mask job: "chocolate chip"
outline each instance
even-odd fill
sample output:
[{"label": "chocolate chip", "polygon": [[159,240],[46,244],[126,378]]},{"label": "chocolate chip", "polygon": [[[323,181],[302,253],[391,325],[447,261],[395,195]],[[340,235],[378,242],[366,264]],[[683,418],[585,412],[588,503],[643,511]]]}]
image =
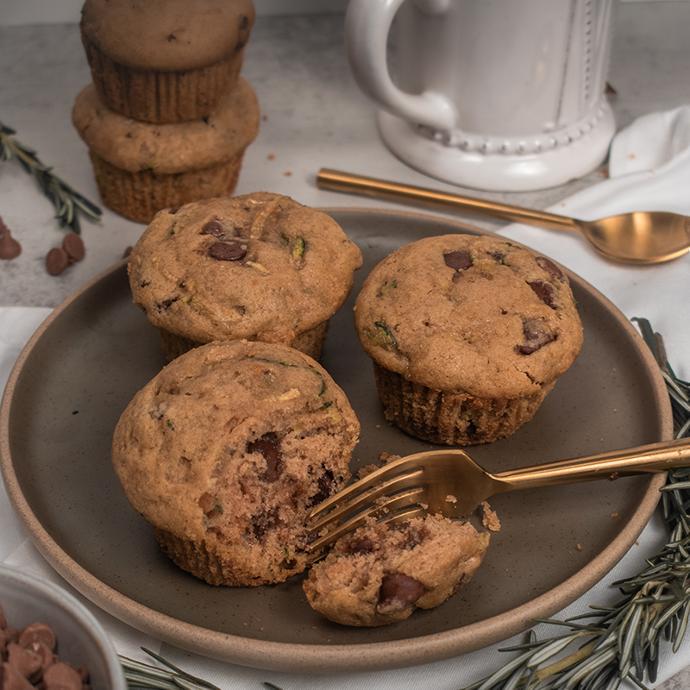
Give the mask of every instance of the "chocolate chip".
[{"label": "chocolate chip", "polygon": [[280,441],[277,435],[273,432],[268,432],[259,438],[247,444],[247,452],[252,453],[259,453],[264,457],[266,464],[266,469],[260,477],[263,481],[274,482],[279,478],[283,470],[282,455],[280,448]]},{"label": "chocolate chip", "polygon": [[26,627],[19,636],[18,642],[21,646],[26,648],[35,643],[42,643],[52,651],[55,651],[56,641],[54,632],[48,625],[41,623],[33,623]]},{"label": "chocolate chip", "polygon": [[4,229],[0,235],[0,260],[12,260],[21,254],[22,248],[20,243],[12,237],[11,233],[8,229]]},{"label": "chocolate chip", "polygon": [[517,352],[524,355],[528,355],[533,353],[540,349],[545,345],[557,339],[557,334],[546,330],[544,321],[540,319],[523,319],[523,334],[525,338],[525,343],[515,347]]},{"label": "chocolate chip", "polygon": [[476,438],[477,434],[477,427],[474,421],[470,419],[467,424],[465,431],[466,435],[471,439]]},{"label": "chocolate chip", "polygon": [[198,500],[198,504],[207,516],[213,513],[218,505],[216,500],[214,496],[207,492],[204,492]]},{"label": "chocolate chip", "polygon": [[201,234],[206,235],[211,235],[215,237],[220,238],[224,237],[225,232],[223,224],[217,219],[213,219],[205,224],[202,229]]},{"label": "chocolate chip", "polygon": [[169,309],[171,305],[180,300],[180,296],[176,295],[165,299],[161,301],[156,303],[156,308],[160,311],[164,311]]},{"label": "chocolate chip", "polygon": [[6,662],[2,664],[0,676],[0,687],[3,690],[33,690],[33,686],[23,677],[19,671],[8,663]]},{"label": "chocolate chip", "polygon": [[536,263],[544,270],[549,274],[552,279],[564,280],[564,274],[556,264],[549,259],[545,257],[540,256],[536,258]]},{"label": "chocolate chip", "polygon": [[212,258],[223,261],[238,261],[244,258],[247,253],[247,247],[233,240],[232,242],[217,242],[210,246],[208,250],[208,255]]},{"label": "chocolate chip", "polygon": [[[0,630],[0,658],[1,660],[4,656],[5,649],[9,642],[8,635],[6,630]],[[2,687],[0,684],[0,688]]]},{"label": "chocolate chip", "polygon": [[49,251],[46,257],[45,263],[47,272],[53,276],[58,276],[69,266],[69,258],[65,250],[61,247],[56,247]]},{"label": "chocolate chip", "polygon": [[177,40],[177,38],[174,33],[171,33],[166,36],[166,40],[169,42],[172,42]]},{"label": "chocolate chip", "polygon": [[290,559],[284,559],[281,563],[281,567],[285,569],[292,569],[296,566],[297,562],[296,559],[292,558]]},{"label": "chocolate chip", "polygon": [[503,252],[496,250],[492,251],[487,252],[496,262],[500,264],[504,264],[505,256],[507,256]]},{"label": "chocolate chip", "polygon": [[472,258],[468,250],[457,250],[443,254],[445,265],[457,271],[465,270],[471,267],[473,264]]},{"label": "chocolate chip", "polygon": [[556,309],[555,294],[554,286],[550,283],[539,280],[528,282],[530,287],[539,298],[543,302],[552,309]]},{"label": "chocolate chip", "polygon": [[81,690],[82,686],[82,681],[79,673],[69,665],[63,662],[59,662],[47,668],[43,675],[43,681],[45,685],[45,690]]},{"label": "chocolate chip", "polygon": [[386,608],[396,610],[402,609],[418,600],[424,593],[426,589],[423,584],[414,578],[399,572],[395,572],[384,575],[378,597],[378,603],[377,608]]},{"label": "chocolate chip", "polygon": [[34,678],[42,668],[42,660],[40,656],[16,643],[11,643],[7,649],[8,654],[7,659],[9,664],[19,671],[21,675],[28,679]]},{"label": "chocolate chip", "polygon": [[325,469],[324,473],[317,480],[318,489],[317,493],[312,496],[309,501],[309,507],[311,507],[319,504],[328,498],[331,494],[333,490],[334,476],[333,470]]},{"label": "chocolate chip", "polygon": [[85,247],[82,239],[78,234],[71,232],[66,234],[63,240],[62,247],[67,254],[69,259],[73,262],[81,261],[85,255]]},{"label": "chocolate chip", "polygon": [[253,535],[257,540],[262,541],[267,531],[272,528],[275,527],[278,522],[278,508],[275,507],[269,510],[265,510],[253,516],[251,524],[251,530]]},{"label": "chocolate chip", "polygon": [[371,553],[374,549],[374,543],[369,537],[362,537],[364,538],[355,539],[345,546],[345,552],[353,554],[364,553]]},{"label": "chocolate chip", "polygon": [[405,541],[404,546],[407,549],[411,549],[421,544],[427,535],[426,531],[419,529],[415,527],[410,527],[407,532]]},{"label": "chocolate chip", "polygon": [[44,644],[40,642],[34,642],[29,645],[28,649],[35,654],[41,659],[41,666],[44,670],[55,662],[55,657],[52,651]]}]

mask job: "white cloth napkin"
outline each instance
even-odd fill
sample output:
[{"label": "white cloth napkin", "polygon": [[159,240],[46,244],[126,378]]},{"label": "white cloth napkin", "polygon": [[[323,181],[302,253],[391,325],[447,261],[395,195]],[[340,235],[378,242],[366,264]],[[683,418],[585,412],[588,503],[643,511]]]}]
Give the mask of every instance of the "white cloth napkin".
[{"label": "white cloth napkin", "polygon": [[[589,219],[631,210],[673,210],[690,215],[690,106],[641,118],[617,135],[611,148],[610,177],[558,204],[551,210]],[[690,256],[657,267],[633,267],[606,263],[578,237],[511,224],[501,233],[527,244],[567,265],[609,297],[627,316],[646,316],[665,337],[669,358],[681,377],[690,378],[690,353],[685,346],[690,340],[690,310],[687,299],[690,294]],[[466,655],[426,665],[390,671],[314,676],[269,672],[221,663],[163,645],[107,615],[85,602],[101,621],[121,653],[145,660],[138,648],[143,645],[160,652],[171,661],[227,690],[261,688],[261,681],[271,681],[286,690],[337,689],[455,690],[489,673],[511,657],[497,650],[515,642],[517,638]],[[560,618],[585,612],[589,603],[609,604],[619,596],[607,583],[640,571],[645,558],[656,553],[667,537],[660,520],[654,517],[635,545],[605,579],[560,614]],[[40,557],[12,512],[4,488],[0,485],[0,562],[37,573],[70,588]],[[21,347],[49,310],[36,308],[0,307],[0,388],[4,387],[10,368]],[[665,647],[660,664],[659,683],[690,664],[690,636],[675,656]],[[541,636],[553,631],[540,625],[536,632]]]}]

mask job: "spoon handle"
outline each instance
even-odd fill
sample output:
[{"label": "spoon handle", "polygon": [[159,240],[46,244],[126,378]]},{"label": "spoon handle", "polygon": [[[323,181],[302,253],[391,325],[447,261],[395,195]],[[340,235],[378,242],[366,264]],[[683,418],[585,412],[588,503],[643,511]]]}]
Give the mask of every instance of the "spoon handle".
[{"label": "spoon handle", "polygon": [[645,473],[657,473],[677,468],[690,466],[690,437],[678,440],[661,442],[628,449],[612,451],[504,472],[492,475],[493,479],[499,483],[498,493],[518,489],[538,487],[599,479],[616,479],[622,476],[628,476]]},{"label": "spoon handle", "polygon": [[572,218],[543,211],[495,202],[490,200],[463,196],[442,191],[367,177],[326,168],[321,168],[316,177],[317,186],[322,189],[354,193],[374,198],[385,198],[398,202],[414,201],[466,210],[511,221],[523,222],[554,230],[579,230],[577,222]]}]

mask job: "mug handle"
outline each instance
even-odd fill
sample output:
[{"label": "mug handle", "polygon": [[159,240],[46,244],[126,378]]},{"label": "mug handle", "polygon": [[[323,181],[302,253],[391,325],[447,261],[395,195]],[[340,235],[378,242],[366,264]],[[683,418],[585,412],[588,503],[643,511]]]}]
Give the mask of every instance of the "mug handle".
[{"label": "mug handle", "polygon": [[[345,21],[345,37],[348,56],[355,78],[361,89],[386,110],[409,121],[441,130],[449,130],[455,126],[457,119],[456,109],[448,97],[436,91],[426,91],[420,94],[410,94],[399,89],[393,82],[388,71],[387,60],[387,39],[394,16],[405,0],[350,0]],[[426,11],[434,13],[446,11],[449,3],[444,0],[426,0],[423,4]]]}]

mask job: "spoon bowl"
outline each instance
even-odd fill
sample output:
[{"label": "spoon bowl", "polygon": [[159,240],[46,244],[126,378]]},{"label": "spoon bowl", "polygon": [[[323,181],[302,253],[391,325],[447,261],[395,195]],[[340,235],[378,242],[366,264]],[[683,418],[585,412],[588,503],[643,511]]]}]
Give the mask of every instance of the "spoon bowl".
[{"label": "spoon bowl", "polygon": [[587,221],[575,220],[578,228],[595,249],[607,258],[620,262],[648,264],[661,263],[675,259],[690,251],[690,218],[676,213],[656,211],[652,212],[642,212],[638,211],[610,216],[601,220]]}]

